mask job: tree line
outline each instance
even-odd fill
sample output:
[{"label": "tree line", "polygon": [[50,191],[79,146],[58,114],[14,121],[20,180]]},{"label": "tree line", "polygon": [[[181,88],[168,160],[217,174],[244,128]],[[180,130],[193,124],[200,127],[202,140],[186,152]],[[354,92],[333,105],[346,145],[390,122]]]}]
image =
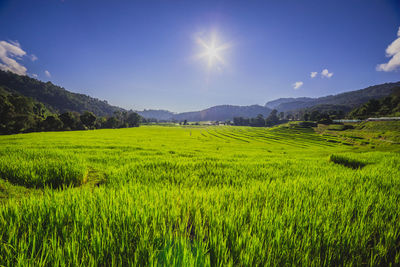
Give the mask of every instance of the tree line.
[{"label": "tree line", "polygon": [[42,103],[36,101],[31,98],[15,93],[11,93],[0,87],[0,134],[6,134],[25,133],[29,132],[52,131],[84,130],[93,129],[114,128],[137,127],[141,121],[141,116],[133,111],[115,111],[113,116],[97,116],[91,112],[87,111],[82,113],[74,112],[66,112],[59,114],[52,112]]},{"label": "tree line", "polygon": [[309,111],[311,110],[304,110],[300,112],[296,113],[288,112],[285,116],[285,112],[278,112],[275,108],[265,119],[261,113],[254,118],[234,117],[233,121],[233,125],[238,126],[266,127],[269,127],[280,124],[285,123],[292,120],[305,121],[313,121],[322,124],[329,124],[333,122],[333,118],[334,119],[344,118],[344,113],[335,111],[327,111],[321,112],[317,110]]},{"label": "tree line", "polygon": [[393,116],[400,116],[400,87],[392,95],[379,100],[373,99],[369,100],[368,102],[361,106],[355,109],[349,113],[349,117],[359,119],[365,119],[370,117]]},{"label": "tree line", "polygon": [[262,114],[258,114],[255,118],[253,118],[233,117],[233,125],[238,126],[242,126],[263,127],[270,127],[279,124],[287,122],[288,121],[284,119],[284,113],[282,112],[278,114],[278,111],[275,109],[271,111],[271,113],[265,119]]}]

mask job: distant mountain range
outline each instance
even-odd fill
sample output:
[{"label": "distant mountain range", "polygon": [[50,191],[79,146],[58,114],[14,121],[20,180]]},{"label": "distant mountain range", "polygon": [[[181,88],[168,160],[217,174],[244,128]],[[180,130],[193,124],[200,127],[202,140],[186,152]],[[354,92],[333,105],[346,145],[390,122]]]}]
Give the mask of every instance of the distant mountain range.
[{"label": "distant mountain range", "polygon": [[255,117],[259,114],[262,114],[264,116],[268,116],[271,111],[269,108],[258,105],[244,106],[222,105],[212,107],[199,111],[179,113],[174,113],[164,110],[153,110],[135,111],[140,115],[145,118],[154,118],[160,120],[172,120],[181,121],[185,120],[190,121],[220,121],[233,120],[234,117],[247,117],[245,118]]},{"label": "distant mountain range", "polygon": [[146,110],[146,109],[142,111],[136,111],[138,114],[147,119],[153,119],[162,120],[169,121],[167,120],[172,120],[173,116],[177,114],[166,110],[154,110],[150,109]]},{"label": "distant mountain range", "polygon": [[267,102],[264,107],[259,105],[243,106],[221,105],[212,107],[199,111],[179,113],[174,113],[164,110],[152,110],[136,111],[142,116],[146,118],[154,118],[160,120],[175,120],[180,121],[184,120],[193,121],[220,121],[231,120],[235,117],[243,117],[247,118],[256,117],[259,113],[264,116],[268,116],[272,109],[276,109],[280,112],[297,112],[301,110],[305,110],[310,111],[317,110],[321,112],[325,112],[334,110],[346,113],[359,106],[367,102],[371,99],[379,99],[390,95],[395,89],[400,87],[400,82],[388,83],[372,86],[362,89],[339,94],[316,98],[303,97],[295,98],[282,98]]},{"label": "distant mountain range", "polygon": [[224,105],[215,106],[210,108],[195,112],[190,112],[180,113],[173,116],[174,119],[179,120],[183,120],[185,119],[189,121],[220,121],[233,120],[234,117],[244,117],[248,118],[255,117],[259,114],[265,116],[270,115],[271,109],[258,105],[244,106]]},{"label": "distant mountain range", "polygon": [[[173,120],[180,121],[186,120],[191,121],[220,121],[233,120],[234,117],[240,117],[251,118],[261,114],[265,117],[269,115],[272,109],[276,109],[280,112],[297,112],[304,109],[325,111],[328,110],[340,110],[345,113],[367,102],[371,99],[380,99],[390,95],[395,89],[400,87],[400,82],[388,83],[368,87],[364,89],[324,97],[314,98],[303,97],[297,98],[282,98],[268,102],[264,106],[258,105],[243,106],[225,105],[215,106],[199,111],[179,113],[175,113],[165,110],[151,110],[135,111],[145,118],[150,118],[167,121]],[[42,103],[51,111],[61,113],[68,111],[75,111],[81,113],[85,111],[90,111],[99,116],[107,116],[112,115],[116,111],[124,111],[124,109],[108,104],[107,101],[94,98],[84,94],[74,93],[70,92],[63,88],[55,85],[50,82],[43,82],[26,76],[22,76],[9,72],[0,71],[0,87],[9,92],[15,92],[35,100]]]},{"label": "distant mountain range", "polygon": [[81,113],[88,110],[98,116],[103,116],[112,115],[116,111],[122,111],[125,109],[110,105],[104,99],[103,101],[84,94],[73,93],[53,84],[50,82],[44,82],[25,76],[21,76],[10,72],[0,71],[0,86],[4,89],[10,92],[15,92],[25,96],[33,98],[33,99],[42,103],[53,112],[63,113],[69,111],[75,111]]},{"label": "distant mountain range", "polygon": [[327,106],[331,105],[338,106],[342,106],[344,109],[349,110],[354,108],[367,102],[371,99],[377,99],[385,97],[391,94],[395,88],[400,87],[400,81],[395,83],[388,83],[367,87],[367,88],[354,91],[347,92],[339,94],[316,98],[309,98],[305,97],[295,98],[282,98],[268,102],[265,105],[266,107],[274,109],[285,112],[290,111],[294,111],[306,108],[317,106]]},{"label": "distant mountain range", "polygon": [[305,97],[300,97],[298,98],[280,98],[266,103],[265,106],[271,109],[277,109],[280,105],[293,102],[303,102],[305,103],[314,100],[313,98]]}]

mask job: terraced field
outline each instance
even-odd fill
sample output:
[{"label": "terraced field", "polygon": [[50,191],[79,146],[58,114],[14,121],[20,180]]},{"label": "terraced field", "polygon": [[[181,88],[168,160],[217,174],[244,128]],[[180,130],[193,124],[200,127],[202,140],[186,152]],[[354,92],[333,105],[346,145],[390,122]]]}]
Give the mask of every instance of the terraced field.
[{"label": "terraced field", "polygon": [[33,133],[0,137],[0,265],[9,266],[26,265],[43,266],[66,265],[70,266],[127,265],[245,266],[262,265],[280,266],[285,265],[400,265],[400,147],[395,144],[387,144],[374,148],[369,145],[355,145],[332,135],[318,135],[313,129],[287,125],[273,128],[223,127],[175,127],[145,126],[127,129],[63,132]]}]

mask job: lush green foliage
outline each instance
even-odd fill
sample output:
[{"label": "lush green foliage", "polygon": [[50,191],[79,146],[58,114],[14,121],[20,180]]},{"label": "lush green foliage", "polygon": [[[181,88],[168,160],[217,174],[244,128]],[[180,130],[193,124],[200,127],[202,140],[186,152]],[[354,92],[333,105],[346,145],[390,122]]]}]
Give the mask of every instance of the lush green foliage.
[{"label": "lush green foliage", "polygon": [[369,100],[368,102],[361,106],[353,110],[349,113],[348,117],[352,118],[356,118],[365,119],[369,117],[392,116],[400,116],[400,87],[396,87],[391,95],[384,98],[378,100],[374,99]]},{"label": "lush green foliage", "polygon": [[10,72],[0,71],[0,85],[11,92],[15,92],[34,99],[44,104],[54,112],[61,113],[71,111],[82,113],[85,111],[93,112],[97,116],[111,116],[116,111],[124,111],[120,108],[109,105],[106,101],[102,101],[83,94],[73,93],[68,91],[61,87],[55,85],[50,82],[44,82],[25,76],[21,76]]},{"label": "lush green foliage", "polygon": [[284,120],[284,113],[282,112],[280,113],[278,118],[278,111],[275,109],[270,112],[270,113],[265,120],[262,114],[258,114],[255,118],[253,118],[233,117],[233,125],[238,126],[243,126],[262,127],[266,127],[266,126],[270,127],[279,124],[286,123],[287,121],[288,120]]},{"label": "lush green foliage", "polygon": [[16,93],[11,93],[4,89],[5,88],[0,87],[0,133],[9,133],[28,132],[33,131],[37,129],[46,116],[51,115],[51,113],[43,104],[36,101],[30,98],[21,95]]},{"label": "lush green foliage", "polygon": [[47,131],[74,130],[81,130],[90,129],[135,127],[139,126],[141,118],[137,113],[130,111],[116,111],[113,116],[105,117],[96,117],[92,112],[86,111],[81,114],[77,112],[66,112],[59,115],[49,111],[43,103],[38,102],[31,98],[22,95],[18,93],[11,93],[0,86],[0,134],[8,134],[32,132]]},{"label": "lush green foliage", "polygon": [[[312,129],[295,125],[285,125],[275,128],[221,127],[176,127],[144,126],[139,128],[28,134],[0,137],[1,160],[9,163],[13,157],[21,165],[34,160],[46,167],[46,158],[59,162],[60,166],[70,166],[66,158],[88,172],[84,186],[59,190],[45,189],[40,195],[35,191],[28,197],[12,197],[0,204],[0,265],[11,266],[18,265],[69,265],[73,266],[126,265],[232,265],[248,266],[261,265],[334,265],[400,265],[400,159],[398,146],[384,142],[376,152],[369,145],[353,146],[332,135],[318,135]],[[338,159],[344,162],[363,162],[363,168],[353,169],[337,163]]]}]

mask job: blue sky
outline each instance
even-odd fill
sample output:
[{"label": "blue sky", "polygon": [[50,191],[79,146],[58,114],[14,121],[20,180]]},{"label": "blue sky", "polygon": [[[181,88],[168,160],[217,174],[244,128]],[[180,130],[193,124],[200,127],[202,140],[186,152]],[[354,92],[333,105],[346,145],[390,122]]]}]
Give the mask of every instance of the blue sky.
[{"label": "blue sky", "polygon": [[[372,85],[387,82],[400,81],[400,47],[396,41],[400,24],[400,1],[369,0],[323,1],[166,1],[110,1],[62,0],[40,1],[25,0],[16,1],[0,0],[0,68],[11,68],[15,71],[52,82],[74,92],[84,93],[128,109],[167,109],[176,112],[198,110],[220,104],[246,105],[261,104],[280,97],[321,96],[359,89]],[[217,36],[217,45],[228,45],[226,49],[217,54],[225,63],[216,62],[209,66],[207,59],[196,57],[206,50],[199,43],[199,38],[209,45],[213,36]],[[376,69],[379,64],[388,63],[392,59],[390,65]],[[315,77],[311,79],[311,72],[316,72]]]}]

